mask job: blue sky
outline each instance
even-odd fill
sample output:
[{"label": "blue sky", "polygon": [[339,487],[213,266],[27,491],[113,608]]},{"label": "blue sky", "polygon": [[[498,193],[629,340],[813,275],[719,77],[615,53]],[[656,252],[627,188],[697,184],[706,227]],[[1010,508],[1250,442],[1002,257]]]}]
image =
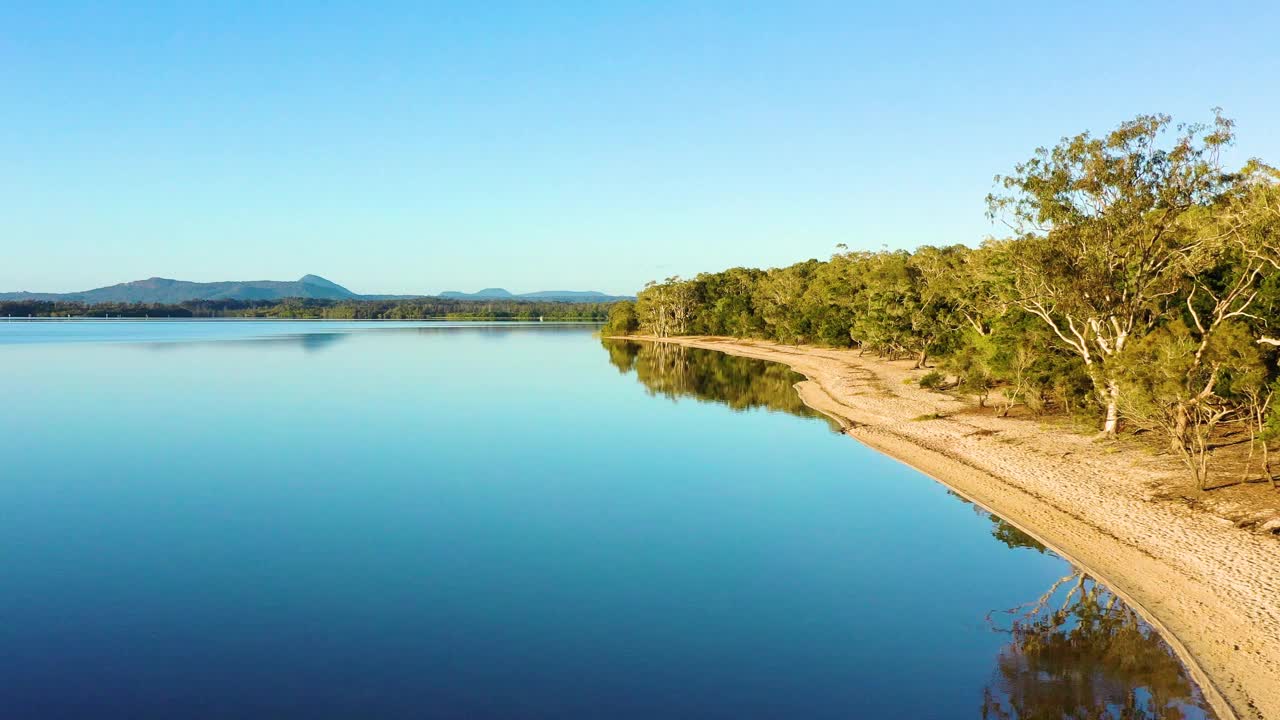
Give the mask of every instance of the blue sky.
[{"label": "blue sky", "polygon": [[288,279],[315,272],[362,292],[423,292],[500,285],[516,291],[577,288],[631,293],[649,279],[740,265],[775,266],[830,254],[837,243],[868,249],[977,241],[995,230],[982,214],[993,176],[1066,133],[1105,130],[1140,112],[1167,112],[1182,120],[1208,120],[1215,105],[1240,123],[1232,163],[1254,156],[1280,163],[1279,3],[1037,3],[744,3],[740,2],[548,3],[0,3],[0,290],[69,291],[156,275],[195,280]]}]

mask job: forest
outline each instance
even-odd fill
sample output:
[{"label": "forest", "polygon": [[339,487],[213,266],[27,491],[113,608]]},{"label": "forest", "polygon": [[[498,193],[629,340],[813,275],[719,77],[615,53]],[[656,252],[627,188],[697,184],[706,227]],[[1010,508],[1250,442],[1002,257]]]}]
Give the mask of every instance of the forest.
[{"label": "forest", "polygon": [[1006,414],[1016,407],[1033,415],[1062,414],[1087,419],[1104,438],[1123,433],[1153,433],[1165,439],[1201,489],[1208,488],[1215,451],[1229,437],[1248,444],[1249,467],[1241,478],[1272,481],[1268,443],[1280,435],[1276,358],[1280,337],[1280,172],[1256,158],[1237,169],[1225,169],[1221,154],[1235,142],[1234,123],[1216,110],[1210,123],[1175,124],[1168,115],[1141,115],[1100,136],[1082,133],[1041,149],[997,179],[986,201],[987,215],[1002,232],[975,245],[923,246],[913,250],[852,251],[841,245],[832,257],[769,270],[739,268],[649,283],[633,302],[621,303],[610,310],[606,334],[717,335],[856,349],[926,369],[919,382],[927,387],[972,395],[979,405],[993,404]]},{"label": "forest", "polygon": [[170,305],[108,303],[88,304],[59,301],[0,301],[0,318],[55,317],[208,318],[374,319],[395,320],[431,319],[478,320],[519,320],[604,321],[611,303],[586,303],[554,301],[496,300],[470,300],[427,297],[401,300],[365,300],[359,301],[291,298],[282,300],[258,301],[232,300],[202,300]]}]

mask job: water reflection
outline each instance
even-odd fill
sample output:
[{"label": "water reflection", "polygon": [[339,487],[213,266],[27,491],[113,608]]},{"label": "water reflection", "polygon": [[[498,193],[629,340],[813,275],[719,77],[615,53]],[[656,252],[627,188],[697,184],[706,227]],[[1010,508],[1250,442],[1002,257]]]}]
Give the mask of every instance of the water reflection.
[{"label": "water reflection", "polygon": [[[1012,609],[991,612],[987,618],[994,632],[1008,635],[1008,642],[998,649],[991,678],[981,692],[979,716],[985,720],[1185,720],[1214,717],[1180,660],[1154,629],[1110,591],[1081,570],[1073,568],[1036,599]],[[801,402],[793,384],[804,378],[783,365],[669,344],[603,340],[610,361],[621,373],[633,373],[651,394],[721,403],[737,410],[762,408],[810,417],[820,416]],[[1015,526],[975,505],[974,510],[992,522],[991,537],[1011,549],[1053,554],[1045,545]],[[952,492],[961,503],[970,501]]]},{"label": "water reflection", "polygon": [[598,329],[602,324],[597,322],[561,321],[453,321],[428,324],[419,324],[411,329],[420,334],[456,335],[460,334],[486,336],[502,339],[516,334],[529,332],[578,335],[590,330]]},{"label": "water reflection", "polygon": [[[1215,717],[1175,653],[1150,625],[1106,587],[1073,565],[1070,572],[1057,580],[1036,599],[1014,608],[989,613],[992,630],[1009,636],[1010,640],[999,652],[990,683],[984,688],[980,716],[986,720],[1189,720]],[[975,511],[992,521],[992,537],[1013,550],[1027,549],[1043,554],[1052,552],[1043,543],[1005,520],[974,505]],[[956,493],[950,493],[965,504],[971,502]]]},{"label": "water reflection", "polygon": [[[825,417],[803,403],[793,386],[805,378],[784,365],[671,344],[607,340],[601,342],[609,354],[609,361],[623,374],[634,373],[650,394],[671,398],[692,397],[700,401],[720,403],[740,411],[761,408],[807,417]],[[833,428],[838,431],[840,427],[832,422]]]},{"label": "water reflection", "polygon": [[980,717],[996,720],[1030,720],[1067,718],[1082,720],[1183,720],[1214,717],[1177,656],[1150,626],[1110,591],[1081,570],[1075,569],[1051,585],[1042,596],[1027,605],[992,614],[993,627],[1011,637],[998,655],[990,684],[984,690]]},{"label": "water reflection", "polygon": [[[285,334],[247,339],[237,339],[221,340],[211,344],[214,350],[239,351],[249,347],[257,349],[281,349],[296,348],[308,353],[323,351],[349,338],[350,332],[313,332],[307,333]],[[184,349],[197,342],[205,343],[209,340],[190,340],[174,342],[153,342],[139,343],[138,347],[147,352],[160,353]]]},{"label": "water reflection", "polygon": [[1037,539],[998,516],[988,512],[960,494],[948,489],[947,494],[967,505],[971,505],[975,513],[988,519],[993,525],[991,533],[994,538],[1011,549],[1031,549],[1041,554],[1050,553],[1049,549]]},{"label": "water reflection", "polygon": [[180,345],[200,341],[244,342],[269,340],[302,345],[314,350],[352,334],[375,333],[381,334],[416,333],[427,335],[480,336],[497,340],[511,338],[522,332],[565,334],[579,334],[599,326],[598,323],[572,322],[478,321],[356,321],[211,319],[178,321],[172,320],[122,320],[36,319],[20,321],[0,322],[0,345],[76,342],[149,343],[157,345]]}]

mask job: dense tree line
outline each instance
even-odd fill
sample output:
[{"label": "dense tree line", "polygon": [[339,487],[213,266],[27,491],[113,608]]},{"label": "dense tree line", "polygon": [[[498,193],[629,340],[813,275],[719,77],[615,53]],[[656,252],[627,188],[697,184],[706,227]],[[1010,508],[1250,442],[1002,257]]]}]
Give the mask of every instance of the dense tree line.
[{"label": "dense tree line", "polygon": [[611,303],[579,303],[544,301],[498,300],[473,300],[428,298],[376,301],[346,301],[292,298],[272,301],[216,300],[191,301],[173,305],[109,303],[88,304],[59,301],[0,301],[0,317],[66,317],[237,318],[355,319],[410,319],[555,320],[605,321]]},{"label": "dense tree line", "polygon": [[935,368],[921,382],[970,392],[984,404],[994,389],[1004,412],[1018,404],[1034,411],[1094,414],[1102,432],[1112,436],[1125,426],[1163,433],[1201,486],[1206,488],[1214,440],[1227,426],[1245,429],[1256,446],[1263,475],[1271,479],[1266,443],[1280,427],[1273,399],[1280,331],[1280,173],[1256,159],[1235,172],[1223,169],[1219,153],[1234,140],[1233,123],[1219,115],[1209,124],[1173,125],[1169,116],[1139,116],[1101,138],[1085,133],[1040,150],[997,181],[998,190],[986,198],[990,217],[1009,230],[1007,237],[989,238],[979,246],[921,247],[914,251],[840,251],[832,257],[769,270],[738,268],[648,284],[635,302],[613,307],[606,330],[660,335],[709,334],[846,347]]}]

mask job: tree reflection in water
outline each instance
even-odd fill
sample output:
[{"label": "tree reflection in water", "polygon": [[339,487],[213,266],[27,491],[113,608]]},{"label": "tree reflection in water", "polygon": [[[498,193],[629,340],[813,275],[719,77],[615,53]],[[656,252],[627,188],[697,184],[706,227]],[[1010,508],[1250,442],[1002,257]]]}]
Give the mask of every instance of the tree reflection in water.
[{"label": "tree reflection in water", "polygon": [[[805,417],[825,417],[804,404],[795,388],[796,383],[804,380],[804,376],[781,364],[665,343],[601,340],[609,355],[610,362],[624,374],[634,372],[649,393],[670,398],[691,397],[700,401],[724,404],[735,410],[763,408]],[[833,429],[839,431],[839,425],[831,422]]]},{"label": "tree reflection in water", "polygon": [[[1011,638],[999,653],[992,679],[982,694],[981,718],[992,720],[1189,720],[1214,717],[1180,660],[1151,626],[1108,589],[1081,570],[1077,569],[1056,581],[1036,600],[1023,606],[990,614],[993,627]],[[1000,518],[990,516],[996,526],[992,534],[1011,546],[1045,550],[1043,545]]]},{"label": "tree reflection in water", "polygon": [[[1009,642],[999,650],[992,676],[982,693],[980,717],[986,720],[1195,720],[1214,717],[1180,661],[1158,634],[1110,591],[1077,568],[1054,583],[1037,599],[1020,607],[989,614],[992,629],[1009,636]],[[804,378],[783,365],[669,344],[604,340],[611,363],[623,373],[634,373],[651,394],[674,398],[687,396],[741,410],[763,408],[809,417],[822,417],[802,403],[793,385]],[[1046,553],[1052,552],[1029,534],[975,506],[975,510],[992,520],[992,536],[1010,548]]]}]

